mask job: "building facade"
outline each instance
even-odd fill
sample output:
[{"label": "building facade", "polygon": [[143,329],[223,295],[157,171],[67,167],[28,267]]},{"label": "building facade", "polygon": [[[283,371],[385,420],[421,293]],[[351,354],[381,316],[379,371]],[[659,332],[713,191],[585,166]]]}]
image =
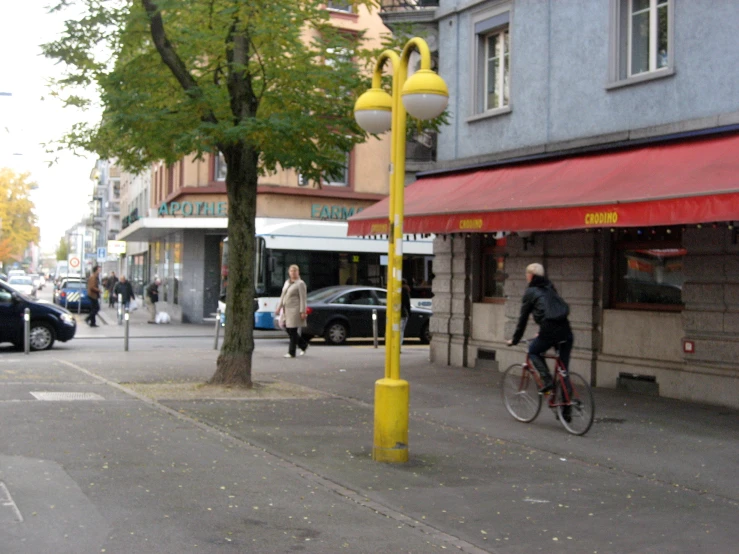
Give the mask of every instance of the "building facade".
[{"label": "building facade", "polygon": [[[439,70],[449,86],[451,123],[439,135],[437,158],[406,191],[406,232],[436,233],[432,359],[453,366],[504,368],[523,359],[522,350],[505,347],[518,319],[526,265],[539,261],[570,305],[575,344],[570,368],[600,387],[620,387],[682,399],[739,407],[739,250],[735,221],[739,221],[739,189],[735,177],[739,150],[739,66],[725,64],[722,53],[736,51],[739,3],[671,0],[533,0],[440,2],[434,13],[438,28]],[[372,220],[380,221],[386,208],[383,202],[350,220],[350,234],[370,234]],[[437,207],[430,207],[429,196],[437,196]],[[527,336],[536,333],[532,321]]]}]

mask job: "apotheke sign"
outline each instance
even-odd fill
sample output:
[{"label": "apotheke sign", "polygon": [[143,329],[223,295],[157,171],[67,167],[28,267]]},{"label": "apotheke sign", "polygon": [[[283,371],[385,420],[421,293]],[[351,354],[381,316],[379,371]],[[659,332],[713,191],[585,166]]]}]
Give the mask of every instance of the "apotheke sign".
[{"label": "apotheke sign", "polygon": [[[191,217],[226,217],[228,214],[228,206],[227,202],[189,202],[191,201],[179,202],[174,201],[161,204],[158,210],[158,216]],[[330,220],[336,220],[345,221],[350,217],[362,211],[362,207],[350,207],[338,205],[312,204],[310,214],[311,219]]]},{"label": "apotheke sign", "polygon": [[162,203],[159,208],[158,212],[158,216],[204,217],[227,217],[227,202],[191,202],[187,201],[182,203],[173,201],[168,203]]}]

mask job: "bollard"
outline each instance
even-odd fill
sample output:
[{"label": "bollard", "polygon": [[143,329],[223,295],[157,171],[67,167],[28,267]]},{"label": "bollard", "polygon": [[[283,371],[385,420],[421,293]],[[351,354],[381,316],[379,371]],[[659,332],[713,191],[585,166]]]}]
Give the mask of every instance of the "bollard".
[{"label": "bollard", "polygon": [[125,325],[124,332],[124,351],[128,352],[129,348],[129,313],[126,308],[124,316]]},{"label": "bollard", "polygon": [[24,351],[26,355],[30,353],[30,309],[25,307],[23,316],[24,322]]},{"label": "bollard", "polygon": [[118,325],[122,325],[123,315],[123,311],[122,294],[118,294]]},{"label": "bollard", "polygon": [[218,308],[216,314],[215,340],[214,343],[214,350],[218,350],[218,345],[221,323],[221,315],[220,308]]},{"label": "bollard", "polygon": [[377,310],[373,308],[372,313],[372,325],[373,331],[374,349],[378,348],[378,331]]}]

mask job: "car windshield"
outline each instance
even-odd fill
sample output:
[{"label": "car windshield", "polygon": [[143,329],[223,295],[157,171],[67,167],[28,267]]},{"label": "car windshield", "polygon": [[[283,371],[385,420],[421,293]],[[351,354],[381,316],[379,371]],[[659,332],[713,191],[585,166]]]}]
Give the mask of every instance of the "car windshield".
[{"label": "car windshield", "polygon": [[12,285],[32,285],[32,279],[29,277],[11,277],[8,282]]},{"label": "car windshield", "polygon": [[82,282],[78,281],[66,281],[62,287],[64,289],[69,289],[78,290],[84,288],[85,288]]}]

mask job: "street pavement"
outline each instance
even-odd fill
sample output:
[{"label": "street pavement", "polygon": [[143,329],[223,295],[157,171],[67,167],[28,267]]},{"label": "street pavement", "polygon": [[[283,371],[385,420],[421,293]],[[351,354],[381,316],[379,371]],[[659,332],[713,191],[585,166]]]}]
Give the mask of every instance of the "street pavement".
[{"label": "street pavement", "polygon": [[[374,381],[383,376],[384,351],[365,342],[335,348],[315,339],[304,358],[284,359],[288,339],[280,332],[264,332],[256,342],[252,371],[257,391],[281,384],[294,394],[233,398],[203,389],[192,399],[163,391],[154,399],[144,396],[138,383],[178,385],[203,383],[213,374],[218,351],[213,349],[215,325],[146,325],[146,314],[133,314],[129,335],[137,338],[128,352],[104,350],[122,337],[122,327],[111,323],[92,330],[82,323],[77,338],[52,350],[28,355],[0,348],[0,553],[358,552],[375,553],[458,551],[472,553],[526,553],[542,551],[585,553],[730,553],[739,541],[739,411],[596,388],[596,423],[584,438],[568,435],[546,407],[532,424],[519,424],[508,415],[500,400],[497,372],[429,364],[427,346],[404,345],[400,369],[411,390],[408,464],[383,464],[371,461]],[[39,400],[39,392],[72,394],[75,399],[61,401]]]}]

